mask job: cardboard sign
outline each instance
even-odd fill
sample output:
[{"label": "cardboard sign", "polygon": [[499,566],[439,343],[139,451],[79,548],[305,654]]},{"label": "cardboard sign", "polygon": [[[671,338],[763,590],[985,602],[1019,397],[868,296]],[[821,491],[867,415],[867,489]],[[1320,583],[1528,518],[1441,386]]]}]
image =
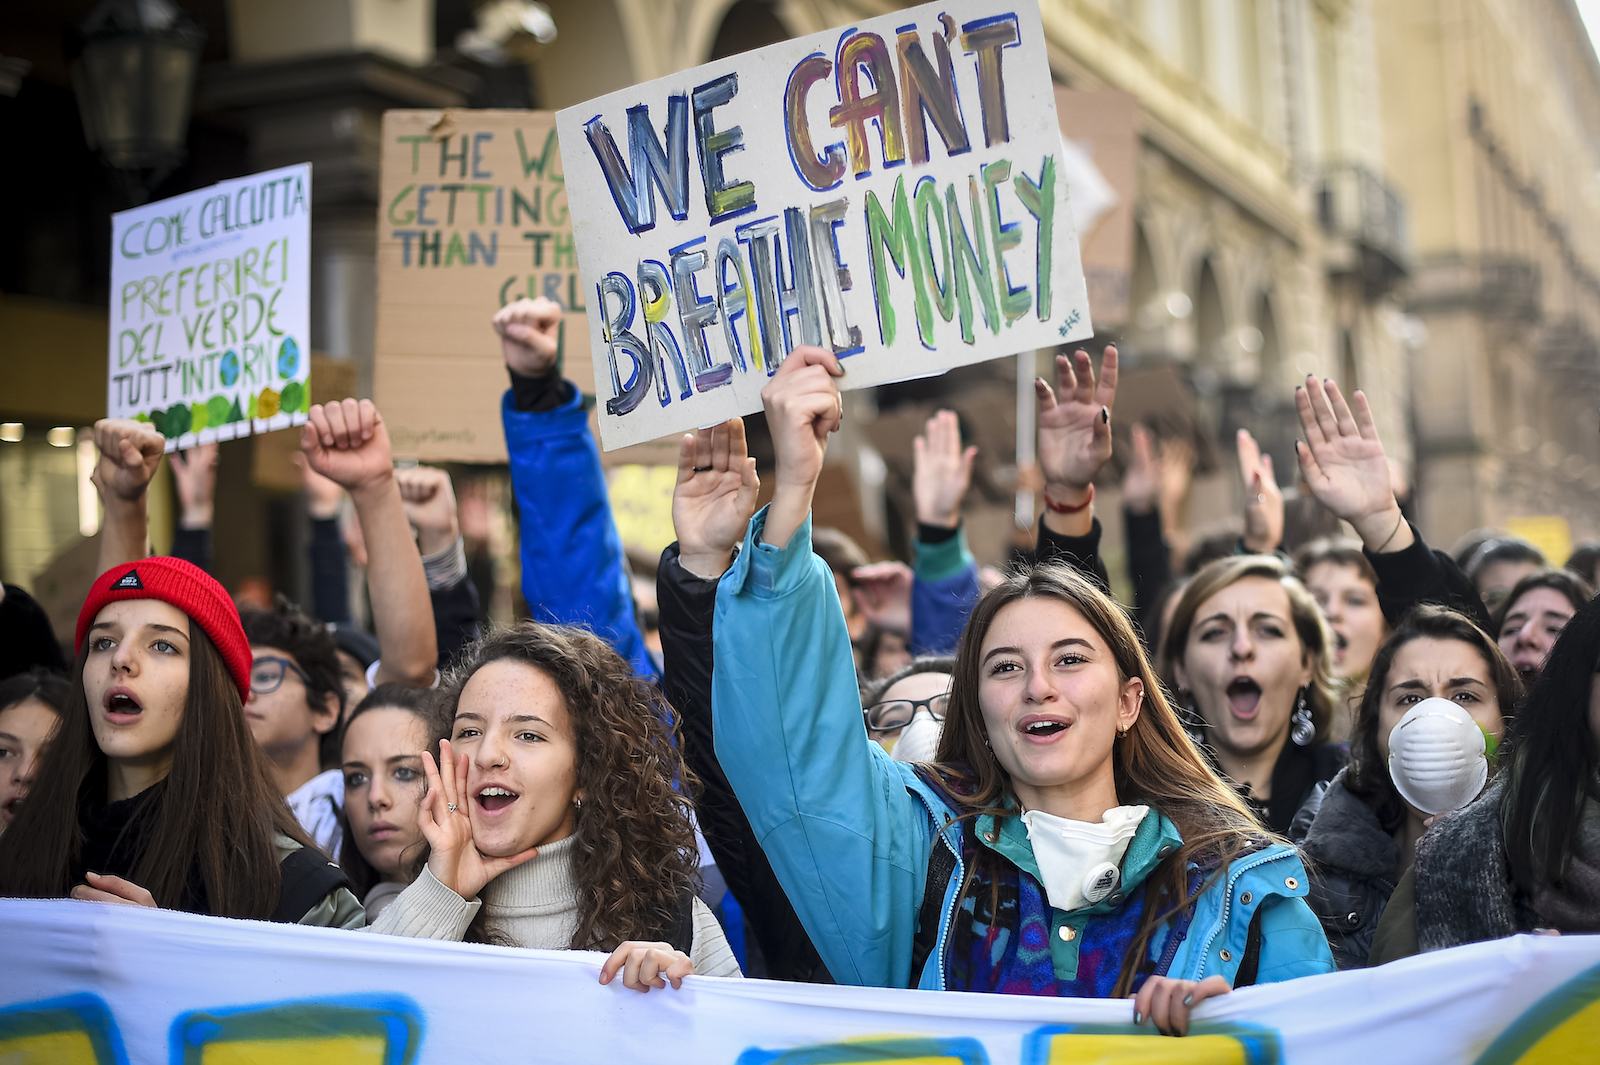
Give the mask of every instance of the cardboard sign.
[{"label": "cardboard sign", "polygon": [[310,164],[300,164],[236,179],[113,215],[107,416],[148,421],[167,437],[167,451],[304,424],[309,408]]},{"label": "cardboard sign", "polygon": [[1093,333],[1061,157],[1052,84],[1037,1],[971,0],[953,16],[948,5],[926,5],[730,58],[603,97],[557,114],[586,296],[603,446],[611,449],[759,410],[761,388],[788,352],[800,345],[825,345],[847,360],[846,388],[871,386],[1087,337]]},{"label": "cardboard sign", "polygon": [[562,327],[562,373],[586,390],[592,377],[584,320],[585,297],[568,216],[566,184],[552,113],[520,110],[393,110],[384,115],[378,230],[378,317],[373,399],[385,417],[396,456],[433,461],[505,462],[507,457],[498,403],[508,384],[500,340],[490,324],[495,311],[520,297],[549,297],[568,311]]}]

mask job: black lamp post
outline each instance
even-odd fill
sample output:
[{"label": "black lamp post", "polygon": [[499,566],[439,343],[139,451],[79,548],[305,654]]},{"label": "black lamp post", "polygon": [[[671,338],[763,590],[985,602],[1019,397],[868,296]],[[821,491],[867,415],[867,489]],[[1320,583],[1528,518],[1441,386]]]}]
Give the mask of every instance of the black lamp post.
[{"label": "black lamp post", "polygon": [[80,27],[72,74],[87,142],[120,177],[127,196],[135,203],[145,202],[153,188],[186,158],[185,144],[196,72],[206,35],[172,0],[103,0]]}]

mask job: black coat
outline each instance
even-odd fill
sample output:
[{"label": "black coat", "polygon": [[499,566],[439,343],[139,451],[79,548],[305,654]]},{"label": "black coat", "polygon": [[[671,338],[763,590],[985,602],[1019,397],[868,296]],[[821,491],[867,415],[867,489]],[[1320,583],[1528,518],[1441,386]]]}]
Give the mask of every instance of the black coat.
[{"label": "black coat", "polygon": [[1312,883],[1307,901],[1321,922],[1340,970],[1365,967],[1378,924],[1402,874],[1400,846],[1384,830],[1371,806],[1345,789],[1343,771],[1325,786],[1316,788],[1294,820],[1289,833],[1305,854]]}]

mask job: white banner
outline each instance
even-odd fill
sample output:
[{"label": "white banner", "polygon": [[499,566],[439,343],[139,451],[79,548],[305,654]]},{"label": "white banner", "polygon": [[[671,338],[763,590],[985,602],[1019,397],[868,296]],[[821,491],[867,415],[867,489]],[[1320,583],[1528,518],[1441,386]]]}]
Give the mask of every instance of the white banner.
[{"label": "white banner", "polygon": [[801,344],[824,345],[849,360],[844,386],[858,389],[1091,336],[1087,296],[1064,173],[1052,78],[1037,0],[966,0],[957,6],[928,4],[714,62],[560,111],[557,124],[588,315],[602,438],[609,449],[760,410],[760,389],[788,351]]},{"label": "white banner", "polygon": [[309,411],[310,164],[300,164],[228,181],[113,215],[109,348],[108,417],[149,421],[167,437],[167,451],[303,424]]},{"label": "white banner", "polygon": [[1189,1037],[1174,1040],[1131,1025],[1131,1002],[1036,998],[689,978],[682,989],[638,993],[596,982],[602,954],[526,950],[207,918],[173,912],[63,900],[0,900],[0,1062],[100,1065],[115,1063],[379,1063],[534,1062],[567,1065],[661,1062],[703,1065],[1064,1065],[1081,1062],[1356,1063],[1593,1061],[1600,1046],[1600,937],[1518,937],[1414,958],[1384,967],[1244,989],[1197,1008]]}]

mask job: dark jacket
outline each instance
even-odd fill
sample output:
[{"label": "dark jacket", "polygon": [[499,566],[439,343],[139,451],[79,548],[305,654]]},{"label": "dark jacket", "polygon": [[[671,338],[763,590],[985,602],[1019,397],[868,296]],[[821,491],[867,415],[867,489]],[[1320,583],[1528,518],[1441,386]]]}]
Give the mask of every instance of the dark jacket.
[{"label": "dark jacket", "polygon": [[1318,785],[1292,823],[1289,837],[1301,846],[1312,880],[1308,902],[1325,930],[1339,969],[1365,967],[1377,925],[1401,875],[1399,845],[1385,832],[1371,806],[1344,788],[1345,770],[1326,785]]},{"label": "dark jacket", "polygon": [[718,868],[758,940],[769,978],[792,981],[833,982],[776,876],[722,770],[714,749],[711,693],[713,661],[712,632],[718,581],[698,577],[682,567],[676,542],[664,550],[657,574],[660,635],[664,665],[661,689],[680,718],[684,758],[702,786],[696,805],[697,820]]},{"label": "dark jacket", "polygon": [[1499,812],[1504,785],[1496,781],[1476,800],[1460,812],[1441,819],[1417,841],[1414,864],[1400,882],[1378,926],[1369,960],[1374,965],[1419,953],[1497,939],[1532,930],[1536,920],[1517,897],[1505,851]]},{"label": "dark jacket", "polygon": [[1423,603],[1441,604],[1462,613],[1487,632],[1490,628],[1490,615],[1472,581],[1447,553],[1429,548],[1413,525],[1414,544],[1402,551],[1379,554],[1363,551],[1378,577],[1377,593],[1381,610],[1392,629],[1413,606]]}]

